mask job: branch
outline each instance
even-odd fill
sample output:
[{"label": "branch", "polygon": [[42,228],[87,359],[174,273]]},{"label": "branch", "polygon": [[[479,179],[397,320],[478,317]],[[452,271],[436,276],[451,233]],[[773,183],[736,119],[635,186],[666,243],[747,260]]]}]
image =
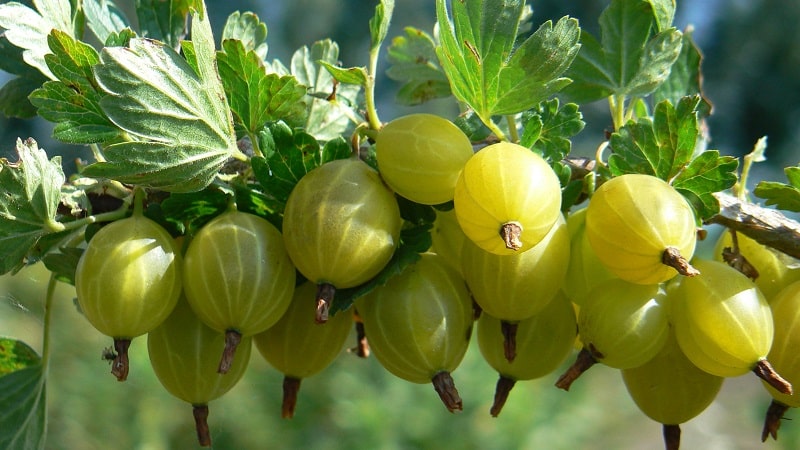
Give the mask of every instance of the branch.
[{"label": "branch", "polygon": [[[782,252],[792,257],[800,259],[800,223],[787,217],[779,210],[763,207],[752,203],[739,201],[735,196],[726,193],[721,192],[713,194],[720,204],[720,212],[715,216],[707,220],[708,224],[719,224],[744,234],[762,244]],[[572,168],[572,179],[579,179],[584,177],[589,171],[593,170],[595,163],[592,159],[580,157],[568,157],[563,162]]]},{"label": "branch", "polygon": [[763,207],[750,203],[742,202],[732,195],[725,193],[714,194],[720,205],[720,213],[709,219],[706,223],[716,223],[742,233],[762,244],[773,248],[795,258],[800,258],[800,223],[787,217],[778,210]]}]

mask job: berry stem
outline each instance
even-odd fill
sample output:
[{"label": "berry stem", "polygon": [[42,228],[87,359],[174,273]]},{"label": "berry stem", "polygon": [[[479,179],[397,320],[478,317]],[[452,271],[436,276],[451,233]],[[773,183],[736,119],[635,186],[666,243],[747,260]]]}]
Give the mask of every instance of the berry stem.
[{"label": "berry stem", "polygon": [[287,419],[293,418],[297,400],[297,397],[302,379],[289,376],[285,376],[283,382],[282,418]]},{"label": "berry stem", "polygon": [[766,412],[764,424],[761,437],[762,442],[765,442],[770,435],[775,440],[777,440],[777,436],[784,414],[790,407],[773,399]]},{"label": "berry stem", "polygon": [[358,317],[358,312],[356,310],[355,319],[355,326],[356,336],[357,342],[355,347],[351,349],[358,357],[365,358],[369,357],[370,351],[369,344],[367,338],[363,322],[361,320],[359,315]]},{"label": "berry stem", "polygon": [[555,384],[556,387],[568,391],[574,381],[583,373],[595,364],[597,361],[590,350],[584,347],[578,354],[574,363],[569,367],[565,373],[561,375]]},{"label": "berry stem", "polygon": [[732,247],[724,247],[722,254],[723,260],[729,265],[745,275],[749,278],[754,281],[759,277],[759,272],[747,259],[740,251],[738,240],[737,232],[732,229],[728,231],[730,233],[732,242]]},{"label": "berry stem", "polygon": [[490,413],[492,417],[497,417],[500,413],[507,400],[510,392],[513,388],[516,382],[516,380],[500,375],[497,382],[496,387],[493,404],[490,409]]},{"label": "berry stem", "polygon": [[473,320],[476,321],[479,319],[483,311],[481,306],[477,303],[471,293],[470,292],[470,296],[472,300],[473,316]]},{"label": "berry stem", "polygon": [[501,323],[501,329],[504,339],[503,345],[504,349],[504,356],[509,363],[513,362],[516,356],[516,337],[518,328],[518,324],[503,320]]},{"label": "berry stem", "polygon": [[211,447],[211,439],[209,426],[207,421],[209,413],[208,405],[204,404],[200,405],[193,405],[193,412],[199,445],[202,447]]},{"label": "berry stem", "polygon": [[327,322],[329,314],[329,310],[334,298],[336,289],[334,286],[328,283],[320,283],[317,290],[316,299],[317,304],[316,309],[315,321],[319,324]]},{"label": "berry stem", "polygon": [[221,374],[227,374],[231,367],[239,344],[241,342],[242,336],[237,330],[227,330],[225,334],[225,345],[217,372]]},{"label": "berry stem", "polygon": [[679,425],[671,425],[663,424],[662,431],[666,450],[679,450],[680,444],[681,434],[681,430]]},{"label": "berry stem", "polygon": [[695,276],[701,274],[698,270],[692,266],[686,258],[682,256],[677,248],[673,247],[667,247],[662,254],[662,263],[677,270],[679,274],[686,276]]},{"label": "berry stem", "polygon": [[455,386],[454,382],[450,373],[446,371],[443,371],[436,374],[432,379],[433,386],[444,404],[451,413],[463,410],[463,403]]},{"label": "berry stem", "polygon": [[793,386],[779,374],[774,369],[766,359],[761,359],[752,370],[756,375],[778,391],[789,396],[793,394]]},{"label": "berry stem", "polygon": [[521,236],[523,229],[521,224],[515,221],[511,221],[501,225],[500,234],[505,244],[506,248],[516,251],[522,247]]},{"label": "berry stem", "polygon": [[131,339],[120,339],[114,338],[114,348],[116,356],[112,362],[111,368],[111,373],[116,376],[117,380],[121,382],[126,380],[129,372],[129,361],[128,350],[131,343]]}]

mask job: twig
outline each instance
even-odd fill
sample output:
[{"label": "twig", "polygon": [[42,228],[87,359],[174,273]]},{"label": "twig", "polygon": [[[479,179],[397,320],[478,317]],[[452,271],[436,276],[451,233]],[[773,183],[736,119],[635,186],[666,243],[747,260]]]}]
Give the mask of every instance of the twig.
[{"label": "twig", "polygon": [[706,222],[719,224],[744,234],[762,244],[780,251],[795,258],[800,258],[800,223],[785,216],[781,211],[763,207],[750,203],[742,202],[732,195],[720,192],[714,194],[720,205],[720,213],[711,218]]}]

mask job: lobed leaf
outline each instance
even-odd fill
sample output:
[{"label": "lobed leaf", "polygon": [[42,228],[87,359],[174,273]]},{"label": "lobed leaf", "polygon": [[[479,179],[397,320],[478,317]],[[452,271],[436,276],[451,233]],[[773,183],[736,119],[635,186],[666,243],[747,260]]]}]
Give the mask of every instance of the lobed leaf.
[{"label": "lobed leaf", "polygon": [[411,106],[423,103],[429,100],[451,96],[449,81],[439,65],[437,59],[434,41],[428,34],[414,27],[405,27],[405,34],[394,38],[387,50],[387,59],[390,65],[386,72],[389,78],[403,83],[395,98],[401,104]]},{"label": "lobed leaf", "polygon": [[800,212],[800,166],[788,167],[783,169],[789,184],[769,181],[763,181],[759,182],[754,191],[755,195],[765,200],[767,205],[775,205],[778,209],[796,212]]},{"label": "lobed leaf", "polygon": [[255,133],[268,121],[283,120],[287,122],[299,122],[304,114],[306,107],[302,101],[307,91],[293,76],[281,76],[267,73],[263,61],[254,50],[246,50],[243,43],[238,40],[225,40],[223,44],[223,49],[217,56],[219,73],[232,111],[236,115],[238,123],[251,133]]},{"label": "lobed leaf", "polygon": [[86,23],[89,29],[100,42],[106,42],[113,35],[125,29],[131,29],[131,24],[123,10],[118,7],[112,0],[83,0],[82,5],[84,13],[86,17]]},{"label": "lobed leaf", "polygon": [[240,40],[246,51],[254,51],[257,56],[262,60],[266,58],[268,51],[268,46],[266,41],[268,32],[266,24],[259,19],[257,15],[251,12],[244,12],[234,11],[227,19],[222,32],[221,42],[228,40]]},{"label": "lobed leaf", "polygon": [[731,156],[720,156],[717,150],[708,150],[701,153],[691,161],[687,167],[674,179],[672,186],[687,199],[694,209],[700,221],[705,220],[719,213],[719,203],[713,193],[728,189],[735,184],[737,177],[736,171],[738,166],[738,159]]},{"label": "lobed leaf", "polygon": [[339,57],[339,46],[333,41],[327,39],[313,43],[311,47],[303,46],[294,53],[291,60],[291,74],[302,84],[309,88],[305,98],[306,110],[304,129],[321,141],[328,141],[343,135],[351,124],[353,117],[357,117],[357,112],[353,109],[362,85],[344,84],[337,84],[329,71],[323,68],[321,61],[331,64],[337,64]]},{"label": "lobed leaf", "polygon": [[549,21],[544,24],[532,35],[514,50],[514,45],[523,8],[524,2],[512,0],[488,0],[452,3],[453,25],[450,24],[444,0],[437,0],[436,4],[441,43],[436,50],[440,63],[450,82],[451,89],[456,98],[470,106],[485,123],[490,123],[492,115],[519,113],[535,105],[566,86],[571,81],[559,77],[569,66],[577,54],[580,46],[578,42],[580,31],[576,20],[564,17],[555,26]]},{"label": "lobed leaf", "polygon": [[27,345],[19,341],[7,338],[0,338],[0,412],[0,448],[44,449],[46,425],[46,394],[44,369],[40,357]]},{"label": "lobed leaf", "polygon": [[697,108],[700,102],[699,96],[683,97],[675,108],[667,99],[656,106],[653,119],[643,118],[636,122],[630,122],[611,136],[610,146],[613,153],[609,158],[608,165],[613,175],[628,173],[641,173],[653,175],[664,180],[669,181],[685,168],[692,158],[699,133],[698,127]]},{"label": "lobed leaf", "polygon": [[535,108],[522,114],[523,133],[519,144],[537,151],[551,163],[560,161],[569,154],[571,147],[571,138],[579,133],[586,125],[576,104],[570,103],[561,107],[558,98],[542,102]]},{"label": "lobed leaf", "polygon": [[11,2],[0,4],[0,27],[5,29],[3,35],[9,42],[23,50],[22,56],[25,63],[34,68],[50,79],[55,79],[45,61],[45,55],[51,51],[48,46],[47,37],[53,28],[68,33],[72,34],[71,10],[69,2],[54,0],[40,0],[33,3],[37,6],[38,11],[18,2]]},{"label": "lobed leaf", "polygon": [[24,141],[18,139],[15,147],[20,159],[15,163],[10,163],[4,159],[0,159],[0,222],[0,274],[18,270],[23,266],[25,256],[43,235],[63,230],[63,226],[55,220],[60,197],[60,188],[65,179],[61,166],[61,158],[57,156],[48,161],[46,152],[38,148],[36,142],[31,139]]},{"label": "lobed leaf", "polygon": [[670,74],[654,92],[653,98],[656,103],[667,100],[675,104],[684,96],[701,95],[701,102],[698,106],[698,112],[701,118],[709,116],[711,112],[711,104],[703,95],[701,65],[703,57],[692,36],[692,31],[687,31],[682,34],[682,42],[681,51],[677,59],[670,69]]},{"label": "lobed leaf", "polygon": [[291,191],[299,180],[308,172],[321,164],[320,146],[315,138],[309,134],[301,130],[294,131],[281,121],[267,125],[259,134],[259,141],[265,157],[253,157],[251,162],[256,179],[260,185],[273,199],[279,211],[283,211],[287,199]]},{"label": "lobed leaf", "polygon": [[194,19],[191,65],[170,47],[152,40],[137,38],[131,40],[129,48],[114,47],[104,48],[100,55],[100,64],[93,70],[100,87],[109,94],[101,100],[100,105],[112,122],[132,136],[132,141],[113,144],[104,150],[107,161],[93,164],[84,168],[84,176],[105,177],[124,182],[176,192],[186,192],[200,190],[211,182],[222,165],[236,149],[235,136],[223,86],[215,69],[216,65],[213,38],[207,18],[200,20],[197,12]]},{"label": "lobed leaf", "polygon": [[[675,12],[670,13],[663,0],[613,0],[600,16],[601,42],[586,32],[581,35],[582,48],[566,75],[575,81],[564,91],[571,100],[580,103],[590,102],[614,95],[644,96],[655,90],[668,76],[672,65],[678,57],[682,48],[681,33],[672,28],[662,28]],[[654,22],[658,32],[653,34]]]},{"label": "lobed leaf", "polygon": [[197,0],[135,0],[135,7],[141,36],[162,42],[173,49],[177,49],[180,43],[187,35],[187,17],[191,9],[198,11],[204,11],[204,7],[197,4],[203,1]]},{"label": "lobed leaf", "polygon": [[100,101],[103,95],[98,89],[92,69],[100,61],[97,52],[90,46],[74,39],[67,34],[54,29],[48,37],[48,43],[53,53],[44,56],[48,66],[58,81],[49,81],[31,93],[30,98],[31,103],[38,108],[39,115],[56,124],[53,135],[63,142],[84,144],[106,142],[119,137],[119,130],[109,119],[100,107]]}]

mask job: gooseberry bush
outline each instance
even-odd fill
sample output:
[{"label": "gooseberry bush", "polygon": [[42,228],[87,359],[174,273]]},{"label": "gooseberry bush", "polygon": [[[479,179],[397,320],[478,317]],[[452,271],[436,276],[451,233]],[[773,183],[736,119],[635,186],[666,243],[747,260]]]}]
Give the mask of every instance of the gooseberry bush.
[{"label": "gooseberry bush", "polygon": [[[48,339],[55,283],[75,285],[77,313],[114,342],[102,352],[119,382],[138,375],[129,369],[128,347],[144,334],[152,368],[168,392],[192,405],[200,445],[211,446],[208,403],[230,390],[245,373],[252,347],[285,376],[282,416],[293,417],[301,380],[316,375],[341,354],[351,328],[358,330],[357,356],[374,357],[394,376],[415,383],[432,383],[447,410],[454,413],[475,404],[458,387],[458,367],[468,347],[475,344],[499,380],[490,414],[498,419],[516,381],[550,377],[555,385],[566,390],[595,363],[617,368],[636,406],[664,427],[665,448],[678,449],[681,427],[713,402],[725,378],[753,372],[763,380],[768,407],[761,439],[776,438],[785,411],[798,405],[791,383],[799,381],[797,309],[800,226],[780,211],[800,211],[800,167],[785,168],[788,183],[762,180],[751,194],[745,187],[750,166],[764,157],[764,140],[742,161],[709,148],[704,126],[712,106],[702,91],[701,54],[689,33],[674,28],[675,0],[611,0],[599,18],[600,36],[591,35],[570,16],[538,24],[532,8],[520,0],[435,0],[436,30],[409,27],[389,41],[394,0],[380,0],[364,32],[370,43],[364,66],[341,67],[337,43],[326,38],[296,51],[288,64],[268,56],[266,23],[252,13],[233,12],[215,38],[202,0],[136,2],[137,26],[112,1],[34,0],[31,6],[13,1],[0,4],[0,68],[15,76],[0,89],[0,108],[7,116],[45,119],[53,123],[55,140],[88,147],[93,158],[77,161],[77,173],[65,174],[60,156],[49,155],[32,137],[18,137],[15,162],[0,158],[0,274],[17,274],[27,266],[42,264],[52,273],[44,304],[44,343],[41,355],[10,335],[0,341],[0,448],[45,448],[47,378],[61,370],[48,362],[59,343]],[[434,99],[451,99],[461,112],[454,118],[420,112],[382,122],[376,109],[375,84],[380,69],[400,84],[396,101],[413,107]],[[590,158],[575,155],[571,141],[585,126],[580,108],[598,101],[608,102],[610,126]],[[726,226],[711,259],[693,254],[711,224]],[[554,372],[572,355],[575,361],[559,378]]]}]

